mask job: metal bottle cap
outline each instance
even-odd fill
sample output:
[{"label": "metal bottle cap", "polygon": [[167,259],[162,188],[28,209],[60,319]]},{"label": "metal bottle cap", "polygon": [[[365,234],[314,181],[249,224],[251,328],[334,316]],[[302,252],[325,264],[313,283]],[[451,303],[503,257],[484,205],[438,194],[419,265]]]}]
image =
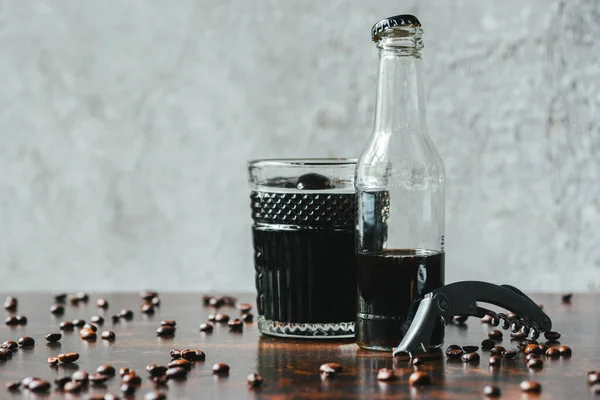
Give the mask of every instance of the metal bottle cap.
[{"label": "metal bottle cap", "polygon": [[382,33],[386,31],[395,27],[421,27],[420,21],[413,15],[408,14],[404,14],[386,18],[378,22],[373,26],[371,30],[371,34],[372,40],[377,41]]}]

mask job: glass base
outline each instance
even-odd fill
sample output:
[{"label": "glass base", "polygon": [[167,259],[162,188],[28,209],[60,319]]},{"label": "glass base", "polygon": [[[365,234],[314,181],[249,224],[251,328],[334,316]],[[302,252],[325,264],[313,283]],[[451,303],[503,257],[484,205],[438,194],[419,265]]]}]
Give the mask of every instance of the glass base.
[{"label": "glass base", "polygon": [[288,338],[311,339],[331,339],[354,338],[355,334],[355,326],[354,322],[333,323],[291,323],[274,321],[265,319],[263,316],[258,316],[258,327],[260,332],[265,335]]}]

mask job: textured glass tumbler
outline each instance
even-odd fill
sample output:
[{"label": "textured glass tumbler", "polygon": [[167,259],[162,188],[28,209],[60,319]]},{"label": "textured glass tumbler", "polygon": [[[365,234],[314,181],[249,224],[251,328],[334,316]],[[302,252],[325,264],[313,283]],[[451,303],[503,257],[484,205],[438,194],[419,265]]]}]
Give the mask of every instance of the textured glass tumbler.
[{"label": "textured glass tumbler", "polygon": [[253,223],[252,230],[257,297],[258,325],[261,333],[274,336],[316,339],[354,337],[354,324],[356,313],[355,195],[354,182],[355,160],[345,159],[283,159],[279,160],[256,160],[248,163],[251,205]]}]

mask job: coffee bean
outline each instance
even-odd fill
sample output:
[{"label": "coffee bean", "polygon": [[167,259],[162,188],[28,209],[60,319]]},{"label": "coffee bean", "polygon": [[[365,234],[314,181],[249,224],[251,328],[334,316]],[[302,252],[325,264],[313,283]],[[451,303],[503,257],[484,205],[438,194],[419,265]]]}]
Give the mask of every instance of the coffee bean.
[{"label": "coffee bean", "polygon": [[184,368],[178,367],[174,367],[172,368],[168,368],[166,372],[166,376],[170,379],[183,379],[187,377],[188,370]]},{"label": "coffee bean", "polygon": [[52,343],[60,341],[61,337],[62,339],[62,334],[58,333],[52,333],[45,335],[45,339],[49,342]]},{"label": "coffee bean", "polygon": [[320,366],[320,371],[323,372],[324,372],[324,370],[328,368],[332,369],[336,372],[341,372],[343,368],[339,363],[331,362],[327,362],[329,363],[325,363]]},{"label": "coffee bean", "polygon": [[64,392],[71,393],[77,393],[81,391],[83,385],[79,382],[75,382],[71,381],[72,382],[67,382],[62,388]]},{"label": "coffee bean", "polygon": [[[230,368],[229,365],[222,363],[215,363],[212,368],[213,374],[226,374],[228,373]],[[333,366],[332,369],[334,369]]]},{"label": "coffee bean", "polygon": [[48,381],[39,379],[38,379],[31,381],[27,386],[30,391],[34,393],[44,393],[49,391],[51,387],[51,385]]},{"label": "coffee bean", "polygon": [[35,345],[35,340],[32,338],[28,336],[25,336],[18,339],[18,345],[21,347],[30,347]]},{"label": "coffee bean", "polygon": [[205,305],[209,305],[210,301],[211,300],[213,296],[207,295],[203,295],[202,300],[203,298],[203,304]]},{"label": "coffee bean", "polygon": [[517,353],[517,351],[513,350],[506,350],[503,355],[507,359],[512,359],[516,357]]},{"label": "coffee bean", "polygon": [[71,352],[69,353],[59,354],[57,358],[58,358],[59,362],[64,363],[72,363],[78,360],[79,358],[79,354],[75,352]]},{"label": "coffee bean", "polygon": [[416,357],[412,359],[411,363],[413,366],[417,366],[423,364],[423,360],[421,358],[417,357]]},{"label": "coffee bean", "polygon": [[485,350],[489,350],[493,348],[496,344],[496,343],[494,340],[490,339],[484,339],[481,343],[481,348]]},{"label": "coffee bean", "polygon": [[454,359],[459,358],[463,355],[464,351],[463,350],[460,346],[456,345],[450,345],[446,350],[446,354],[448,358]]},{"label": "coffee bean", "polygon": [[471,345],[466,345],[468,346],[463,346],[462,348],[466,353],[477,352],[475,351],[479,350],[479,346]]},{"label": "coffee bean", "polygon": [[134,385],[132,385],[125,383],[123,383],[120,387],[121,392],[126,396],[129,396],[134,395],[137,389],[138,388]]},{"label": "coffee bean", "polygon": [[109,307],[109,303],[106,299],[102,298],[98,298],[100,299],[97,299],[96,304],[97,307],[102,309],[106,309]]},{"label": "coffee bean", "polygon": [[557,348],[559,349],[561,357],[571,357],[572,355],[572,351],[570,347],[563,345]]},{"label": "coffee bean", "polygon": [[600,372],[594,371],[589,371],[588,374],[587,379],[588,377],[588,384],[592,385],[595,384],[600,384]]},{"label": "coffee bean", "polygon": [[120,317],[117,313],[116,315],[112,315],[111,318],[113,324],[120,322]]},{"label": "coffee bean", "polygon": [[162,320],[161,322],[161,326],[170,326],[175,327],[176,325],[176,321],[174,320]]},{"label": "coffee bean", "polygon": [[174,368],[179,367],[187,369],[185,370],[190,370],[193,364],[189,361],[185,359],[177,359],[169,362],[168,367],[169,368]]},{"label": "coffee bean", "polygon": [[186,349],[181,352],[181,358],[192,362],[197,361],[204,361],[205,359],[205,354],[203,351],[199,350],[194,350]]},{"label": "coffee bean", "polygon": [[48,364],[51,365],[57,365],[59,361],[58,358],[54,357],[49,357],[47,360]]},{"label": "coffee bean", "polygon": [[96,370],[97,373],[107,376],[111,377],[115,375],[116,373],[115,369],[113,366],[109,365],[100,365]]},{"label": "coffee bean", "polygon": [[243,321],[247,323],[253,322],[253,318],[254,318],[252,313],[248,312],[249,313],[244,313],[241,318],[242,320]]},{"label": "coffee bean", "polygon": [[56,304],[50,307],[50,312],[55,315],[59,316],[64,314],[65,310],[63,305],[61,304]]},{"label": "coffee bean", "polygon": [[540,355],[536,353],[530,353],[525,356],[525,360],[528,361],[533,360],[531,359],[536,359],[540,358]]},{"label": "coffee bean", "polygon": [[74,325],[72,322],[68,321],[64,321],[60,323],[59,328],[60,330],[67,331],[71,331],[74,329]]},{"label": "coffee bean", "polygon": [[82,329],[80,332],[80,336],[82,340],[91,341],[96,341],[97,339],[97,334],[91,329]]},{"label": "coffee bean", "polygon": [[54,301],[58,303],[63,303],[66,301],[67,297],[67,293],[61,293],[54,295]]},{"label": "coffee bean", "polygon": [[36,380],[40,380],[41,378],[30,376],[29,376],[22,379],[21,384],[24,388],[27,388],[30,383]]},{"label": "coffee bean", "polygon": [[488,314],[481,318],[481,322],[484,323],[488,324],[492,324],[493,321],[494,323],[494,317]]},{"label": "coffee bean", "polygon": [[100,373],[93,373],[88,376],[89,382],[93,384],[94,385],[101,385],[105,383],[109,378],[108,376]]},{"label": "coffee bean", "polygon": [[542,355],[543,354],[544,354],[548,348],[549,346],[545,345],[547,344],[539,343],[538,345],[540,349]]},{"label": "coffee bean", "polygon": [[81,292],[79,292],[75,295],[78,300],[85,303],[86,301],[87,303],[89,299],[89,295],[87,293]]},{"label": "coffee bean", "polygon": [[155,386],[161,387],[162,386],[167,386],[167,381],[168,383],[169,377],[166,375],[161,376],[151,377],[152,382],[156,385]]},{"label": "coffee bean", "polygon": [[13,351],[9,349],[3,348],[1,348],[0,351],[0,360],[4,360],[12,358],[13,354]]},{"label": "coffee bean", "polygon": [[17,299],[11,296],[7,296],[5,299],[3,306],[8,311],[16,311],[18,303]]},{"label": "coffee bean", "polygon": [[224,301],[220,298],[216,298],[214,297],[209,300],[209,305],[213,307],[218,308],[224,305]]},{"label": "coffee bean", "polygon": [[489,361],[489,365],[501,365],[502,363],[502,357],[501,357],[497,355],[491,355]]},{"label": "coffee bean", "polygon": [[500,397],[501,395],[501,389],[496,386],[490,385],[486,385],[483,389],[483,394],[487,397]]},{"label": "coffee bean", "polygon": [[229,320],[229,316],[226,314],[219,313],[215,315],[215,322],[223,323],[227,323]]},{"label": "coffee bean", "polygon": [[141,386],[142,381],[140,376],[133,374],[130,373],[122,377],[122,383],[128,384],[130,385]]},{"label": "coffee bean", "polygon": [[76,295],[68,295],[67,299],[70,304],[75,306],[79,304],[80,300]]},{"label": "coffee bean", "polygon": [[570,303],[572,299],[573,293],[568,293],[563,295],[562,294],[561,299],[562,303]]},{"label": "coffee bean", "polygon": [[27,324],[28,320],[26,316],[20,315],[16,315],[15,317],[18,325],[22,325],[22,326]]},{"label": "coffee bean", "polygon": [[550,347],[545,351],[545,355],[549,357],[555,358],[560,356],[560,350],[556,347]]},{"label": "coffee bean", "polygon": [[544,333],[545,338],[550,341],[557,341],[561,336],[561,334],[557,332],[553,331],[549,331]]},{"label": "coffee bean", "polygon": [[459,324],[462,324],[467,321],[468,317],[469,316],[463,315],[456,315],[452,317],[452,321]]},{"label": "coffee bean", "polygon": [[153,377],[161,376],[165,375],[166,371],[167,371],[167,367],[163,365],[153,364],[151,364],[146,366],[146,371]]},{"label": "coffee bean", "polygon": [[160,307],[161,302],[159,297],[156,297],[151,300],[151,304],[155,307]]},{"label": "coffee bean", "polygon": [[249,312],[252,308],[252,305],[248,303],[239,303],[241,304],[237,304],[236,307],[241,313],[245,313]]},{"label": "coffee bean", "polygon": [[97,332],[98,328],[96,325],[92,324],[86,324],[81,328],[84,329],[89,329],[93,331],[93,332]]},{"label": "coffee bean", "polygon": [[90,322],[97,325],[103,325],[104,323],[104,318],[101,316],[93,316],[90,318]]},{"label": "coffee bean", "polygon": [[89,376],[89,375],[86,371],[78,370],[73,373],[72,378],[73,381],[84,383],[88,382]]},{"label": "coffee bean", "polygon": [[[418,372],[413,372],[409,377],[408,383],[412,386],[429,385],[431,384],[431,380],[430,376],[426,373],[421,371],[416,371]],[[468,353],[471,354],[478,354],[476,353]]]},{"label": "coffee bean", "polygon": [[523,381],[520,383],[520,387],[523,392],[536,393],[542,392],[541,391],[541,384],[535,381]]},{"label": "coffee bean", "polygon": [[208,323],[202,323],[201,325],[200,323],[199,330],[202,332],[212,332],[214,328],[212,324]]},{"label": "coffee bean", "polygon": [[82,328],[86,323],[86,321],[82,319],[76,319],[72,321],[73,325],[76,327]]},{"label": "coffee bean", "polygon": [[506,351],[504,347],[499,345],[497,345],[490,349],[490,354],[494,355],[503,356],[505,351]]},{"label": "coffee bean", "polygon": [[226,305],[231,306],[235,306],[237,302],[238,299],[235,297],[226,295],[221,297],[221,301]]},{"label": "coffee bean", "polygon": [[177,359],[181,358],[181,351],[177,349],[174,349],[169,352],[171,353],[169,353],[172,359]]},{"label": "coffee bean", "polygon": [[101,339],[104,340],[110,341],[114,341],[116,338],[115,332],[114,332],[110,330],[106,330],[101,333]]},{"label": "coffee bean", "polygon": [[10,349],[12,350],[17,348],[18,347],[18,343],[16,341],[10,340],[6,340],[8,341],[3,342],[1,346],[2,347],[6,349]]},{"label": "coffee bean", "polygon": [[15,381],[7,383],[6,382],[6,387],[8,391],[16,391],[20,389],[21,383],[20,381]]},{"label": "coffee bean", "polygon": [[542,352],[538,344],[528,344],[525,348],[524,350],[525,354],[535,353],[536,354],[541,354]]},{"label": "coffee bean", "polygon": [[134,314],[132,310],[128,309],[122,309],[119,314],[120,318],[122,318],[126,320],[130,320],[133,319]]},{"label": "coffee bean", "polygon": [[165,337],[174,336],[175,332],[175,328],[171,326],[162,326],[158,328],[156,332],[156,335],[160,337]]},{"label": "coffee bean", "polygon": [[463,362],[477,362],[480,360],[480,356],[478,353],[474,352],[470,353],[467,353],[463,354],[461,358]]},{"label": "coffee bean", "polygon": [[535,369],[539,369],[543,368],[543,361],[539,358],[532,358],[534,359],[530,359],[527,364],[528,368]]},{"label": "coffee bean", "polygon": [[143,303],[141,307],[141,313],[148,315],[154,314],[155,310],[153,305],[150,303]]},{"label": "coffee bean", "polygon": [[247,380],[248,386],[253,387],[257,387],[261,386],[263,382],[263,378],[259,375],[255,373],[252,373],[247,376]]},{"label": "coffee bean", "polygon": [[61,389],[65,386],[66,383],[71,382],[71,377],[67,376],[60,378],[56,378],[54,381],[57,387]]},{"label": "coffee bean", "polygon": [[149,291],[144,291],[140,293],[140,297],[145,301],[151,301],[153,298],[158,297],[158,293],[156,291],[152,291],[148,290]]},{"label": "coffee bean", "polygon": [[9,326],[15,326],[19,325],[19,320],[15,317],[17,316],[7,316],[5,320],[5,324]]},{"label": "coffee bean", "polygon": [[125,375],[134,374],[135,376],[135,371],[127,367],[121,367],[119,371],[119,375],[120,377],[124,377]]},{"label": "coffee bean", "polygon": [[493,330],[488,333],[489,338],[495,340],[501,340],[503,337],[503,333],[499,330]]},{"label": "coffee bean", "polygon": [[236,318],[227,322],[230,330],[233,331],[242,331],[243,329],[243,321],[240,319]]},{"label": "coffee bean", "polygon": [[515,332],[511,332],[510,336],[514,339],[518,340],[522,340],[522,339],[526,338],[526,336],[523,332],[519,331]]},{"label": "coffee bean", "polygon": [[320,368],[321,377],[327,379],[325,378],[330,378],[334,376],[335,376],[336,372],[333,368],[326,364],[323,364]]},{"label": "coffee bean", "polygon": [[216,318],[216,315],[214,314],[209,314],[207,320],[208,318],[208,321],[214,322]]},{"label": "coffee bean", "polygon": [[2,352],[0,352],[0,361],[4,361],[8,359],[8,357],[4,351],[5,350],[7,349],[2,349]]},{"label": "coffee bean", "polygon": [[377,380],[382,381],[390,381],[395,379],[395,376],[392,369],[384,368],[380,368],[377,374]]},{"label": "coffee bean", "polygon": [[163,392],[155,391],[145,393],[144,400],[165,400],[168,398],[167,397]]}]

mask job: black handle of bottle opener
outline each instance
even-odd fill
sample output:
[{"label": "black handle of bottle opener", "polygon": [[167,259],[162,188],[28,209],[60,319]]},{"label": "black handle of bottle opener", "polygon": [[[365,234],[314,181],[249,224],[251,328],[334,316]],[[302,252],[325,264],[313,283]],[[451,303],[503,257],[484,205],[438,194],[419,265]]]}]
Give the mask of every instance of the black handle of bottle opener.
[{"label": "black handle of bottle opener", "polygon": [[404,353],[412,354],[420,345],[425,349],[429,348],[431,334],[438,317],[442,318],[446,326],[453,315],[466,315],[482,317],[492,311],[478,306],[477,302],[489,303],[508,310],[518,315],[521,320],[529,322],[544,332],[549,331],[552,326],[551,320],[541,309],[537,304],[517,288],[507,285],[496,285],[488,282],[472,281],[464,281],[450,284],[429,293],[421,300],[413,304],[411,311],[403,327],[405,334],[399,346],[394,350],[393,355]]}]

